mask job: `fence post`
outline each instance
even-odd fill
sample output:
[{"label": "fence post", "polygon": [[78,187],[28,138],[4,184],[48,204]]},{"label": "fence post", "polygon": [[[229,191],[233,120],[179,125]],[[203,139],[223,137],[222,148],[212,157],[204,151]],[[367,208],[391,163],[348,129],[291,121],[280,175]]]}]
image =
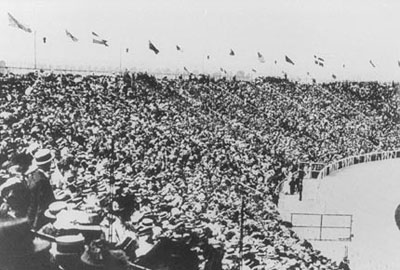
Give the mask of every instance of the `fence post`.
[{"label": "fence post", "polygon": [[320,225],[320,235],[319,240],[322,241],[322,233],[323,219],[323,214],[321,214]]}]

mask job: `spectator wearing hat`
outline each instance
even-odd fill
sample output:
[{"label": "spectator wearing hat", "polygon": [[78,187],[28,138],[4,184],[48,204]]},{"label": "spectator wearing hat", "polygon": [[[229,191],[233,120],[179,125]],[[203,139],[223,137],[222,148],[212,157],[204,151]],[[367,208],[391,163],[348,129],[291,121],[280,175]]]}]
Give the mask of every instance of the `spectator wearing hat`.
[{"label": "spectator wearing hat", "polygon": [[32,172],[28,177],[28,185],[30,192],[30,200],[27,215],[32,227],[35,231],[39,229],[48,222],[47,218],[44,215],[44,213],[50,204],[55,201],[55,196],[52,188],[50,184],[50,179],[52,171],[52,161],[54,157],[50,150],[46,149],[41,149],[36,152],[34,156],[34,160],[38,168]]}]

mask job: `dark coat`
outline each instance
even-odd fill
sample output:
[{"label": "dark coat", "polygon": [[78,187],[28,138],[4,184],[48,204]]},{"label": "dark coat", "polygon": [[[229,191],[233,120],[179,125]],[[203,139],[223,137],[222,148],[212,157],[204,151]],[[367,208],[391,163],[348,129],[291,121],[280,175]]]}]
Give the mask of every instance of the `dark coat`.
[{"label": "dark coat", "polygon": [[33,229],[37,230],[47,223],[47,219],[44,215],[44,213],[50,204],[55,201],[55,197],[52,188],[50,184],[50,178],[49,174],[45,172],[40,169],[37,169],[29,175],[27,181],[30,192],[30,200],[27,215],[29,219]]}]

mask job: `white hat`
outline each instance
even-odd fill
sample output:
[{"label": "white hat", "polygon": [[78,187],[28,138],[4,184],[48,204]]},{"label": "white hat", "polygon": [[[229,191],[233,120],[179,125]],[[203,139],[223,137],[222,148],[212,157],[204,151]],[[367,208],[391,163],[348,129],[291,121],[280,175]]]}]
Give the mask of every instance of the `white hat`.
[{"label": "white hat", "polygon": [[39,165],[43,165],[48,163],[53,160],[54,156],[52,152],[48,149],[41,149],[37,151],[34,156],[36,164]]}]

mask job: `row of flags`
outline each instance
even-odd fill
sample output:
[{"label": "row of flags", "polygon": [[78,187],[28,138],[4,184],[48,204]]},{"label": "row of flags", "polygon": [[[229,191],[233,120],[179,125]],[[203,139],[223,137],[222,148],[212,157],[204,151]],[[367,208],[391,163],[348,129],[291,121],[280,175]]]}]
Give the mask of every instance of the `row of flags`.
[{"label": "row of flags", "polygon": [[[32,33],[32,29],[22,23],[9,13],[8,12],[9,25],[16,28],[28,33]],[[92,38],[92,43],[102,45],[106,47],[109,47],[108,41],[95,32],[91,32]],[[319,56],[314,55],[314,61],[315,65],[322,67],[326,66],[325,65],[325,59]],[[160,53],[160,51],[153,42],[149,40],[148,47],[151,51],[153,51],[156,55]],[[76,36],[66,29],[65,32],[66,36],[74,42],[78,42],[80,40]],[[257,52],[257,58],[260,63],[266,63],[265,58],[261,52]],[[285,62],[291,65],[295,65],[295,63],[289,56],[285,55]],[[234,50],[230,48],[229,55],[234,57],[236,54]],[[183,52],[181,45],[176,45],[176,51]],[[371,60],[369,60],[369,64],[370,64],[372,68],[376,68],[375,63]],[[220,67],[220,71],[227,74],[226,70]],[[47,43],[47,38],[43,36],[43,43]],[[335,74],[332,74],[332,78],[335,79],[337,78]],[[189,73],[188,69],[184,66],[184,70]],[[128,53],[129,51],[129,47],[124,50]],[[207,55],[207,60],[210,60],[210,55]],[[254,69],[251,70],[255,73],[258,72]],[[400,62],[398,59],[398,65],[400,68]],[[277,64],[277,62],[275,59],[274,63]],[[343,69],[345,66],[343,63]]]}]

